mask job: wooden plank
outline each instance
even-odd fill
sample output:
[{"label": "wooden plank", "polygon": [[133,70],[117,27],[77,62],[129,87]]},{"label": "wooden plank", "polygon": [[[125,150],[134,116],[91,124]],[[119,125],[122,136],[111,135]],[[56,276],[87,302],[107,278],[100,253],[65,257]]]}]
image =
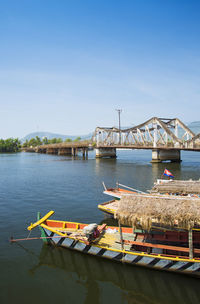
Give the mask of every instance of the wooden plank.
[{"label": "wooden plank", "polygon": [[[147,243],[143,242],[131,241],[127,240],[123,240],[124,243],[126,244],[130,244],[140,246],[155,248],[165,249],[168,250],[184,252],[189,252],[189,248],[173,246],[158,244]],[[196,253],[200,253],[200,249],[195,248],[194,250],[193,248],[193,252]]]},{"label": "wooden plank", "polygon": [[121,245],[121,249],[124,250],[124,244],[122,232],[121,225],[119,221],[119,225],[120,239]]},{"label": "wooden plank", "polygon": [[192,229],[190,229],[188,233],[188,237],[189,249],[189,258],[192,259],[193,259],[193,236]]}]

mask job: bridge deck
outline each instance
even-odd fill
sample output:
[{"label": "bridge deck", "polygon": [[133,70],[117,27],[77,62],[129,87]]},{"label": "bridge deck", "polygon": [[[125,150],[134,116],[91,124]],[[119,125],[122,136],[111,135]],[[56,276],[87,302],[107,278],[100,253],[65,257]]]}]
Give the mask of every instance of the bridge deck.
[{"label": "bridge deck", "polygon": [[142,145],[121,145],[117,144],[115,145],[99,145],[95,147],[101,149],[105,149],[108,148],[125,149],[137,149],[154,150],[152,149],[161,150],[175,150],[196,151],[200,151],[200,146],[191,148],[169,146],[157,146],[157,147]]}]

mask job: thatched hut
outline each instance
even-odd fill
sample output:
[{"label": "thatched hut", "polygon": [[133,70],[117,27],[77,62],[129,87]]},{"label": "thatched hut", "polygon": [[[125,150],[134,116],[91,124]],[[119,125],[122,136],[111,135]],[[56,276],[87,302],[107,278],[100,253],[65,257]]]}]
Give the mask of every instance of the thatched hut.
[{"label": "thatched hut", "polygon": [[131,226],[138,228],[142,228],[146,230],[150,230],[153,224],[159,224],[159,226],[165,226],[190,230],[195,227],[200,226],[200,199],[196,198],[170,196],[164,195],[139,195],[130,194],[126,195],[123,195],[119,203],[118,208],[115,213],[115,218],[119,219],[119,223],[126,225]]},{"label": "thatched hut", "polygon": [[157,182],[150,191],[152,193],[169,193],[176,194],[174,193],[185,194],[200,194],[200,180],[196,181],[190,180],[172,180],[168,181],[164,180],[160,180],[158,184]]}]

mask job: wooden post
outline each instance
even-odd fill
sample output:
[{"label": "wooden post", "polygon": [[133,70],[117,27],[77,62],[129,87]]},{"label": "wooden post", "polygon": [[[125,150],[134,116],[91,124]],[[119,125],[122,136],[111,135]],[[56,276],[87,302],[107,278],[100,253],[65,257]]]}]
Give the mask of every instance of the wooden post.
[{"label": "wooden post", "polygon": [[193,235],[192,230],[191,228],[188,232],[188,236],[189,248],[189,258],[192,259],[193,259]]},{"label": "wooden post", "polygon": [[121,247],[123,251],[124,249],[124,244],[123,239],[121,226],[120,222],[117,223],[119,223],[120,237]]},{"label": "wooden post", "polygon": [[72,149],[72,156],[74,156],[74,158],[77,154],[77,150],[74,146]]}]

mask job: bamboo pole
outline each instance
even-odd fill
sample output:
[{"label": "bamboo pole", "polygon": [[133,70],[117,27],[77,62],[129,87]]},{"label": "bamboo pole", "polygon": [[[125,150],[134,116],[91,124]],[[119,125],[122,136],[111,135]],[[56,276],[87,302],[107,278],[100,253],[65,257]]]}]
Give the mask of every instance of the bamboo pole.
[{"label": "bamboo pole", "polygon": [[34,240],[47,239],[60,238],[64,238],[62,237],[66,238],[70,236],[53,236],[51,237],[36,237],[28,238],[16,239],[15,240],[12,236],[9,241],[12,243],[12,242],[25,241]]},{"label": "bamboo pole", "polygon": [[120,222],[118,222],[119,224],[120,237],[120,241],[122,250],[124,250],[124,244],[123,239],[122,230]]},{"label": "bamboo pole", "polygon": [[188,236],[189,248],[189,258],[192,259],[193,259],[193,235],[192,230],[191,228],[188,232]]}]

